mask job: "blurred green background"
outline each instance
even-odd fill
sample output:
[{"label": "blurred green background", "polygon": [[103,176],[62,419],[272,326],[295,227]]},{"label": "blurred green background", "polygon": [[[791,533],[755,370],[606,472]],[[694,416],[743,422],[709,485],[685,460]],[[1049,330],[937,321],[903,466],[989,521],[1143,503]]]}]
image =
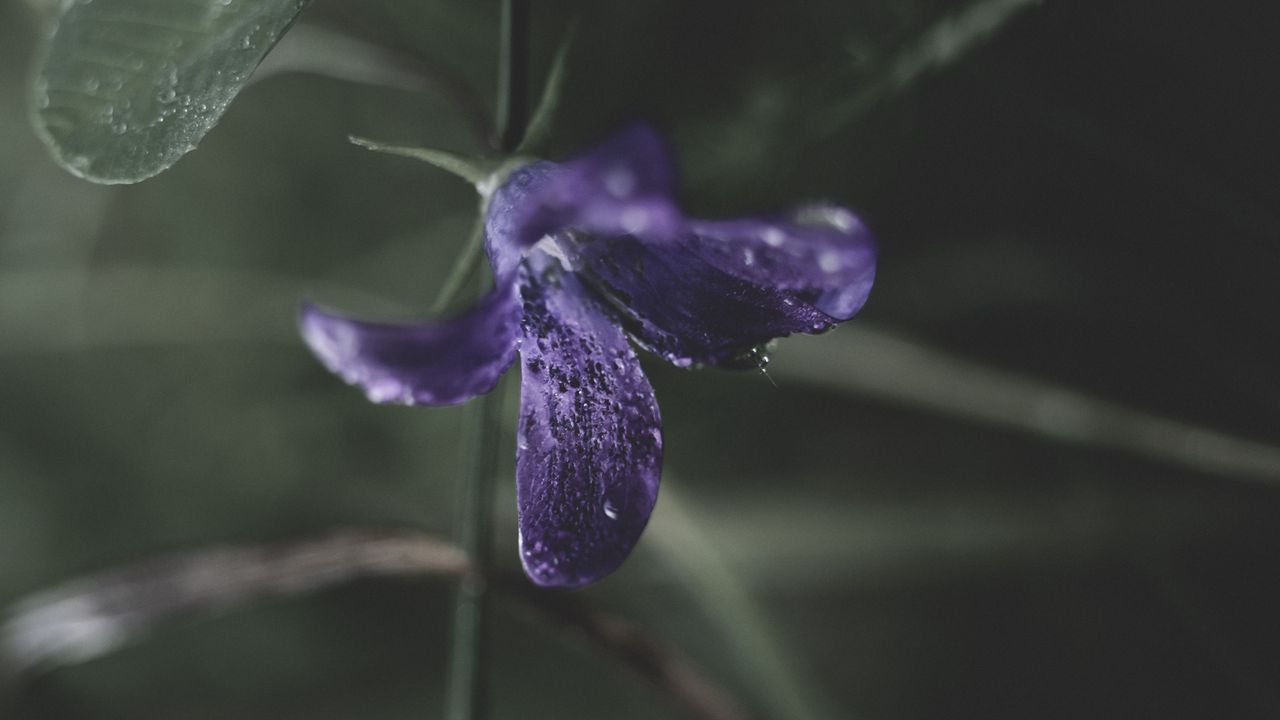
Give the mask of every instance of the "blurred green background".
[{"label": "blurred green background", "polygon": [[[583,596],[679,647],[758,717],[871,718],[1277,717],[1280,713],[1280,586],[1272,570],[1280,545],[1280,462],[1259,460],[1250,473],[1230,466],[1258,449],[1159,432],[1159,417],[1265,445],[1280,445],[1280,193],[1274,4],[1258,2],[830,0],[579,1],[535,7],[535,83],[573,17],[581,20],[550,155],[563,158],[627,121],[647,119],[670,137],[682,170],[681,202],[693,214],[720,216],[772,211],[813,198],[857,207],[883,243],[877,287],[860,318],[826,337],[782,341],[771,366],[776,387],[758,374],[648,366],[664,414],[668,470],[653,523],[630,562]],[[432,167],[351,147],[347,134],[470,152],[478,149],[447,94],[371,87],[311,74],[275,73],[250,86],[199,148],[162,176],[131,187],[92,186],[57,169],[30,129],[24,98],[40,24],[30,4],[0,0],[0,603],[85,573],[173,549],[294,538],[338,526],[413,527],[450,534],[461,409],[375,407],[323,370],[295,337],[292,317],[303,295],[355,311],[404,313],[429,305],[471,223],[475,193]],[[234,612],[176,623],[115,654],[13,681],[7,711],[17,718],[438,718],[450,637],[450,585],[442,580],[381,580],[253,603]],[[510,603],[498,603],[494,649],[494,718],[654,718],[680,715],[644,684]],[[297,30],[316,23],[392,47],[492,96],[498,3],[488,0],[317,0]],[[499,558],[515,567],[512,407],[501,443]],[[984,422],[1001,399],[972,385],[974,363],[994,388],[1013,381],[1036,411]],[[904,340],[930,362],[898,363],[883,339]],[[949,381],[976,391],[951,404],[930,401]],[[1102,423],[1116,405],[1148,414]],[[1050,386],[1077,393],[1061,414]]]}]

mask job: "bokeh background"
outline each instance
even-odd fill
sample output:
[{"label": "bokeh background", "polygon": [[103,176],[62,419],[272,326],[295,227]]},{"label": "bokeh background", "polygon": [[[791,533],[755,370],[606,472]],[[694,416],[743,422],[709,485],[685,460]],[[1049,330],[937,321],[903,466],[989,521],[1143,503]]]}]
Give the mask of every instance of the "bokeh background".
[{"label": "bokeh background", "polygon": [[[647,119],[669,136],[681,166],[681,203],[696,215],[723,216],[775,210],[812,198],[855,206],[883,242],[878,284],[862,316],[828,336],[781,341],[770,375],[648,366],[664,414],[668,472],[654,521],[631,561],[582,597],[678,647],[759,718],[1258,718],[1280,716],[1280,588],[1274,569],[1280,537],[1280,417],[1280,209],[1277,11],[1268,2],[811,0],[580,1],[535,7],[535,84],[573,17],[581,21],[550,155],[563,158],[628,120]],[[428,306],[468,230],[476,201],[466,185],[425,165],[351,147],[347,134],[468,152],[479,150],[446,88],[461,81],[493,94],[497,3],[490,0],[317,0],[302,21],[395,48],[446,80],[436,91],[407,92],[306,73],[264,73],[198,148],[166,174],[132,187],[90,186],[57,168],[29,128],[25,96],[39,25],[30,4],[0,0],[0,602],[10,603],[55,583],[169,550],[296,538],[338,527],[413,527],[450,535],[462,410],[376,407],[323,371],[293,334],[293,313],[304,295],[356,311],[402,313]],[[366,580],[174,622],[111,655],[9,679],[6,716],[49,720],[165,718],[438,718],[447,664],[451,587],[445,580]],[[642,681],[510,602],[497,603],[492,694],[497,718],[679,718],[679,713]],[[514,408],[508,408],[500,452],[498,557],[516,567],[512,471]],[[314,48],[287,38],[280,48],[305,67]]]}]

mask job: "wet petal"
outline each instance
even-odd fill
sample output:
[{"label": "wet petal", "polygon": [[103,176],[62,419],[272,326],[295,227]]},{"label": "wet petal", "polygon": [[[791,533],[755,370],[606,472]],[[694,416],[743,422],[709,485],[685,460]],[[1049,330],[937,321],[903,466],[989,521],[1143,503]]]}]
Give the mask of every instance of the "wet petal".
[{"label": "wet petal", "polygon": [[539,251],[527,260],[522,283],[523,311],[521,414],[518,431],[517,476],[521,559],[530,578],[539,585],[575,587],[598,580],[618,567],[637,542],[656,501],[662,452],[659,412],[652,390],[625,336],[575,278]]},{"label": "wet petal", "polygon": [[327,368],[351,384],[360,387],[373,402],[439,405],[455,404],[491,390],[514,359],[520,308],[514,281],[503,282],[465,314],[448,321],[399,324],[358,320],[324,310],[308,303],[301,309],[299,323],[302,335],[315,355]]},{"label": "wet petal", "polygon": [[672,199],[672,169],[667,151],[655,132],[644,126],[634,126],[616,134],[586,154],[562,164],[538,162],[515,171],[491,198],[486,219],[486,244],[496,272],[505,273],[517,263],[520,254],[548,235],[570,232],[598,235],[628,234],[646,238],[670,237],[678,232],[683,221]]},{"label": "wet petal", "polygon": [[811,299],[815,307],[838,320],[845,320],[853,316],[867,300],[874,278],[876,259],[875,241],[863,223],[850,210],[832,205],[809,205],[798,210],[785,220],[743,219],[720,221],[690,221],[688,225],[692,242],[705,260],[728,273],[763,286],[792,291]]},{"label": "wet petal", "polygon": [[[642,242],[628,235],[562,243],[582,276],[614,304],[628,330],[641,344],[675,364],[685,366],[698,363],[736,366],[759,356],[755,349],[772,339],[798,332],[818,333],[851,316],[865,301],[874,272],[874,254],[869,243],[845,243],[828,232],[784,222],[729,221],[691,223],[691,232],[669,242]],[[835,264],[822,261],[828,251],[838,253]]]}]

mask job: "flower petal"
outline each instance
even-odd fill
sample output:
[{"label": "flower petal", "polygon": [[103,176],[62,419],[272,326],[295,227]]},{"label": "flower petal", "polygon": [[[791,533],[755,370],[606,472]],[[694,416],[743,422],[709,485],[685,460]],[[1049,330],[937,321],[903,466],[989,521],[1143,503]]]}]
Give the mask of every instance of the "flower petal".
[{"label": "flower petal", "polygon": [[668,153],[658,136],[646,126],[637,125],[618,133],[584,155],[562,164],[542,162],[532,164],[513,172],[491,198],[486,219],[486,245],[496,273],[505,273],[515,266],[521,252],[533,246],[544,236],[574,231],[595,235],[629,234],[647,238],[671,236],[681,228],[682,218],[672,199],[672,171]]},{"label": "flower petal", "polygon": [[850,319],[865,303],[874,279],[876,260],[876,243],[864,224],[850,210],[832,205],[808,205],[794,212],[788,220],[744,219],[721,221],[691,220],[688,226],[702,257],[723,271],[758,284],[810,296],[815,307],[838,320]]},{"label": "flower petal", "polygon": [[345,317],[305,303],[300,312],[299,325],[304,338],[319,361],[347,382],[363,389],[371,401],[410,404],[446,405],[458,403],[491,390],[514,359],[519,310],[515,283],[510,280],[499,285],[465,314],[449,321],[402,324],[364,321]]},{"label": "flower petal", "polygon": [[571,273],[565,272],[550,258],[538,250],[527,260],[522,278],[523,313],[521,413],[518,430],[517,481],[521,558],[528,575],[538,585],[573,587],[596,581],[619,567],[637,541],[656,502],[662,455],[660,418],[653,392],[626,337]]},{"label": "flower petal", "polygon": [[686,233],[666,242],[641,241],[628,235],[561,242],[573,264],[588,282],[611,300],[625,319],[624,325],[642,345],[681,367],[696,363],[731,365],[758,356],[755,350],[769,340],[796,332],[817,333],[853,315],[865,302],[874,276],[875,260],[874,241],[852,214],[839,208],[817,207],[804,210],[800,222],[775,220],[690,221]]}]

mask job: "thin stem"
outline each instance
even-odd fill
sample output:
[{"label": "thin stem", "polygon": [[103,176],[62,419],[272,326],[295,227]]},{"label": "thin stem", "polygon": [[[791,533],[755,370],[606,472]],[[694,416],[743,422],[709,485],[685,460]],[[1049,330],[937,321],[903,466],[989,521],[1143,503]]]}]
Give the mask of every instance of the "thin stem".
[{"label": "thin stem", "polygon": [[[460,544],[471,559],[471,571],[462,578],[458,588],[455,607],[451,671],[447,699],[446,717],[452,720],[483,720],[487,715],[486,670],[488,584],[491,567],[491,544],[493,505],[493,477],[495,473],[496,455],[486,440],[497,436],[499,395],[492,392],[473,403],[468,410],[467,437],[463,447],[465,470],[459,479],[461,483],[458,523]],[[529,0],[503,0],[500,33],[499,94],[497,106],[498,149],[505,153],[513,152],[525,133],[528,117],[527,61],[529,46]],[[443,294],[439,302],[448,302],[448,296]],[[479,245],[473,237],[472,247]]]},{"label": "thin stem", "polygon": [[496,128],[498,149],[505,153],[510,153],[518,147],[526,129],[529,115],[528,72],[530,10],[528,0],[503,0],[501,8],[501,38],[500,47]]},{"label": "thin stem", "polygon": [[466,409],[465,438],[461,448],[464,467],[460,474],[461,490],[457,511],[459,544],[471,560],[470,571],[462,576],[457,590],[446,717],[452,720],[479,720],[487,716],[485,675],[486,669],[488,586],[491,565],[493,486],[497,457],[486,441],[496,435],[498,392],[494,391],[470,404]]},{"label": "thin stem", "polygon": [[483,225],[482,218],[478,218],[474,225],[464,246],[456,258],[445,283],[435,298],[431,310],[432,316],[439,316],[448,309],[476,268],[483,249]]}]

